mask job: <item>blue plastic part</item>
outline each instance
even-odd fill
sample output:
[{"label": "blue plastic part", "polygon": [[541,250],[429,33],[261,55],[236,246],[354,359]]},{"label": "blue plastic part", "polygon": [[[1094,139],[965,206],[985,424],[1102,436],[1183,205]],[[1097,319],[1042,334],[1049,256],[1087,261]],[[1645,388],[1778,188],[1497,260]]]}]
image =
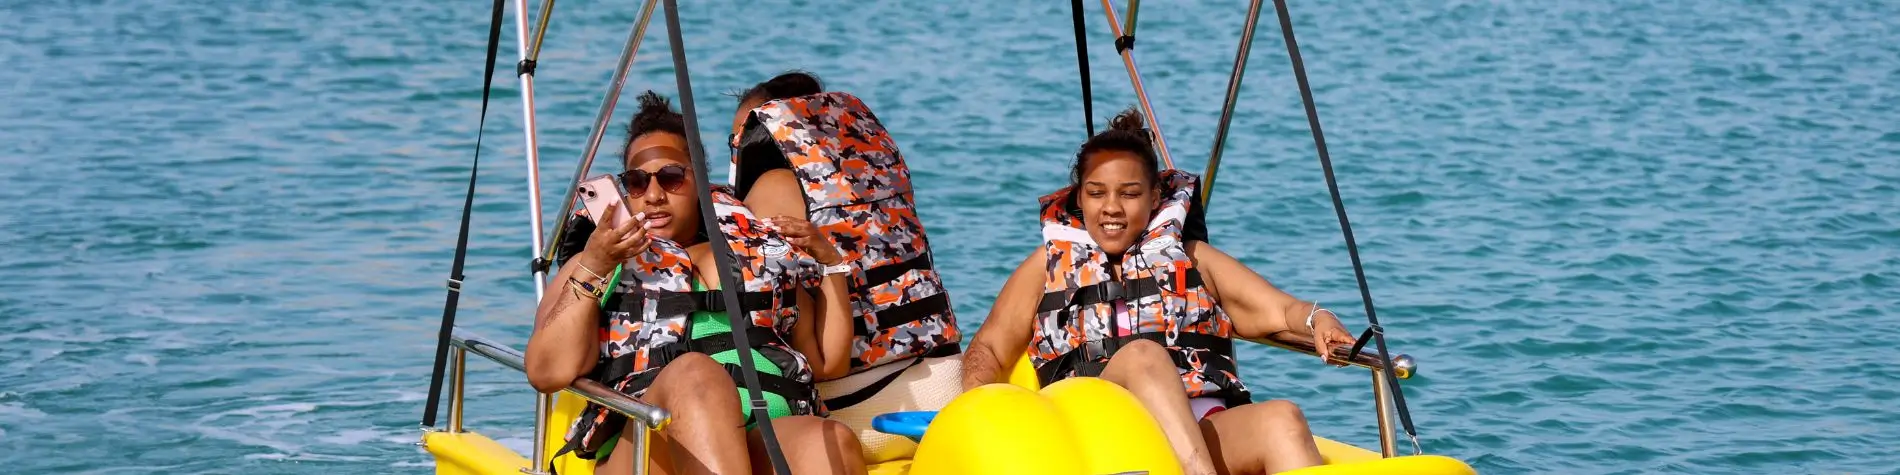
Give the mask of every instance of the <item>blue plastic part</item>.
[{"label": "blue plastic part", "polygon": [[904,412],[884,413],[873,418],[872,425],[873,429],[884,433],[906,437],[915,442],[920,442],[925,432],[938,413],[937,411],[910,411]]}]

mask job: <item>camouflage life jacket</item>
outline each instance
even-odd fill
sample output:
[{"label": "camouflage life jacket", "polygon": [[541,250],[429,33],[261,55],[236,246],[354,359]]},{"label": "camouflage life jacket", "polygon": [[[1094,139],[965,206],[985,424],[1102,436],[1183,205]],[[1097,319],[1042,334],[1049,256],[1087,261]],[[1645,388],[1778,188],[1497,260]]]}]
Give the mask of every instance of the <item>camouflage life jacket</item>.
[{"label": "camouflage life jacket", "polygon": [[[1073,186],[1041,198],[1043,231],[1047,259],[1045,292],[1039,307],[1029,353],[1042,385],[1073,376],[1099,376],[1110,358],[1120,347],[1137,340],[1153,340],[1166,348],[1179,372],[1189,397],[1218,397],[1231,406],[1250,402],[1249,392],[1240,380],[1233,356],[1233,324],[1204,286],[1202,277],[1185,249],[1186,236],[1204,235],[1204,231],[1183,232],[1201,221],[1188,215],[1197,212],[1198,177],[1172,169],[1162,173],[1163,199],[1138,240],[1119,260],[1119,281],[1108,271],[1112,261],[1088,235],[1073,201]],[[1132,328],[1124,328],[1124,321],[1132,322]]]},{"label": "camouflage life jacket", "polygon": [[893,139],[867,107],[856,97],[839,91],[768,102],[751,111],[743,133],[734,139],[735,182],[742,195],[763,172],[789,166],[801,184],[811,223],[830,237],[853,268],[850,289],[856,323],[850,368],[852,375],[890,362],[920,362],[922,357],[952,356],[959,353],[960,334],[943,282],[933,264],[925,232],[915,208],[909,171]]},{"label": "camouflage life jacket", "polygon": [[[715,354],[735,349],[730,330],[692,339],[691,314],[696,311],[725,312],[721,290],[694,291],[695,267],[686,249],[671,241],[655,238],[645,252],[622,264],[614,273],[615,282],[601,307],[599,359],[590,378],[625,394],[640,397],[668,363],[689,353]],[[820,272],[815,261],[770,230],[722,186],[715,186],[713,196],[719,224],[741,265],[743,315],[750,319],[748,343],[782,371],[783,377],[757,372],[763,392],[778,394],[790,403],[794,414],[823,414],[809,363],[789,344],[797,318],[796,291],[801,286],[815,286]],[[593,459],[604,442],[618,436],[626,417],[590,401],[569,431],[567,444],[555,457],[574,450],[582,459]],[[726,365],[736,385],[743,388],[739,364]]]}]

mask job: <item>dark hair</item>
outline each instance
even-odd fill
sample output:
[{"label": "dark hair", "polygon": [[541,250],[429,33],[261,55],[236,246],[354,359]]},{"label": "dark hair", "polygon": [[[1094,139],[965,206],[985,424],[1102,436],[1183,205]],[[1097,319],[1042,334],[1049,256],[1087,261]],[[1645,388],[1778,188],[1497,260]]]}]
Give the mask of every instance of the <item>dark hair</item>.
[{"label": "dark hair", "polygon": [[[742,107],[746,102],[757,101],[762,102],[823,93],[822,81],[812,73],[793,69],[733,95]],[[775,145],[768,142],[743,144],[738,151],[739,163],[736,193],[742,199],[748,195],[753,184],[765,173],[772,170],[791,168],[791,163]],[[763,133],[749,128],[746,134]]]},{"label": "dark hair", "polygon": [[1142,114],[1135,108],[1131,107],[1112,118],[1108,128],[1090,138],[1080,147],[1072,170],[1071,185],[1080,184],[1090,155],[1110,151],[1119,151],[1131,153],[1142,159],[1142,164],[1151,184],[1159,183],[1159,168],[1157,155],[1153,147],[1152,138],[1145,124]]},{"label": "dark hair", "polygon": [[821,80],[814,74],[800,70],[791,70],[759,83],[735,95],[740,104],[750,101],[767,101],[790,98],[822,93],[824,89]]},{"label": "dark hair", "polygon": [[686,136],[686,128],[683,115],[672,108],[668,99],[648,89],[638,97],[639,108],[627,127],[626,141],[622,148],[623,163],[627,157],[625,155],[634,140],[648,133],[663,132]]}]

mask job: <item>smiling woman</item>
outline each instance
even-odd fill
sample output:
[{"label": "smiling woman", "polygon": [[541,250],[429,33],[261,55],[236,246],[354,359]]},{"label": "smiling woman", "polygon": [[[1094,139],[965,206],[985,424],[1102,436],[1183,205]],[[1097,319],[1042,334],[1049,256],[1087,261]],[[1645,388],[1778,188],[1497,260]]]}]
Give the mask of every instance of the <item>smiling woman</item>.
[{"label": "smiling woman", "polygon": [[1184,232],[1194,211],[1198,181],[1190,173],[1161,169],[1140,113],[1131,109],[1113,118],[1109,129],[1090,138],[1078,151],[1070,186],[1043,198],[1044,245],[1022,262],[1006,284],[966,356],[965,388],[1000,382],[1010,368],[1003,364],[1026,351],[1043,385],[1074,377],[1099,377],[1128,388],[1157,419],[1187,473],[1271,473],[1318,465],[1324,461],[1301,410],[1284,399],[1254,404],[1233,358],[1234,337],[1257,338],[1286,331],[1312,340],[1320,355],[1331,355],[1330,347],[1351,345],[1354,341],[1333,313],[1284,293],[1231,257]]}]

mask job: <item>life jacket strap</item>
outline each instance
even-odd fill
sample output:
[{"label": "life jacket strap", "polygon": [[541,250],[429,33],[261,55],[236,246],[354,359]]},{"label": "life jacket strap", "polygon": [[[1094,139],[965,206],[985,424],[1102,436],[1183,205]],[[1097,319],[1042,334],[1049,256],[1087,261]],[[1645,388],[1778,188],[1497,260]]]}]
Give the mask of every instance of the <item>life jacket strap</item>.
[{"label": "life jacket strap", "polygon": [[[1169,348],[1168,354],[1176,368],[1190,368],[1187,351],[1205,352],[1217,357],[1202,359],[1201,366],[1210,373],[1202,376],[1220,383],[1222,387],[1237,388],[1235,383],[1226,379],[1222,372],[1239,374],[1233,359],[1233,342],[1231,338],[1201,333],[1178,333],[1170,343],[1167,333],[1157,332],[1144,332],[1121,337],[1085,342],[1084,347],[1064,353],[1036,368],[1039,381],[1044,387],[1066,377],[1072,372],[1074,376],[1087,377],[1099,377],[1106,368],[1111,357],[1121,348],[1137,340],[1150,340]],[[1247,395],[1241,392],[1238,397],[1244,403]],[[1235,395],[1229,393],[1227,399],[1236,399]]]},{"label": "life jacket strap", "polygon": [[868,290],[897,280],[907,273],[914,270],[927,271],[934,269],[930,254],[924,253],[905,261],[864,270],[864,282],[855,290],[859,293],[863,293]]},{"label": "life jacket strap", "polygon": [[[683,343],[676,343],[658,346],[648,349],[648,368],[656,369],[662,367],[683,356],[694,352],[712,355],[736,349],[734,340],[729,332],[723,332],[689,340]],[[771,342],[789,347],[772,328],[753,326],[746,329],[748,340],[756,348],[766,347]],[[630,389],[636,391],[645,387]]]},{"label": "life jacket strap", "polygon": [[867,319],[858,318],[854,322],[854,335],[861,337],[871,337],[882,331],[911,323],[936,315],[946,314],[950,308],[947,293],[939,293],[934,295],[874,312],[873,317],[876,322],[875,328]]},{"label": "life jacket strap", "polygon": [[[873,315],[876,325],[862,317],[854,321],[854,335],[858,337],[871,337],[882,331],[901,326],[934,316],[948,313],[951,308],[946,294],[939,294],[877,311]],[[931,271],[934,267],[929,254],[925,253],[906,261],[865,270],[863,284],[856,287],[854,293],[858,295],[867,295],[871,289],[897,281],[910,271]],[[854,359],[853,365],[863,365]]]},{"label": "life jacket strap", "polygon": [[[1038,313],[1061,311],[1069,308],[1104,303],[1110,303],[1121,300],[1137,300],[1161,294],[1164,290],[1161,279],[1173,279],[1176,275],[1171,273],[1150,278],[1143,278],[1125,282],[1111,280],[1078,288],[1072,293],[1061,291],[1046,292],[1038,307]],[[1177,291],[1205,285],[1203,278],[1199,270],[1189,270],[1183,279],[1182,285]],[[1067,316],[1060,322],[1066,324]]]},{"label": "life jacket strap", "polygon": [[[716,312],[726,312],[722,290],[708,290],[706,291],[678,292],[663,293],[655,297],[635,298],[627,305],[623,305],[621,309],[632,312],[638,312],[647,298],[657,299],[659,307],[657,313],[661,315],[681,315],[697,311]],[[793,289],[785,288],[772,291],[742,292],[740,297],[743,312],[750,312],[796,306],[796,295]]]}]

